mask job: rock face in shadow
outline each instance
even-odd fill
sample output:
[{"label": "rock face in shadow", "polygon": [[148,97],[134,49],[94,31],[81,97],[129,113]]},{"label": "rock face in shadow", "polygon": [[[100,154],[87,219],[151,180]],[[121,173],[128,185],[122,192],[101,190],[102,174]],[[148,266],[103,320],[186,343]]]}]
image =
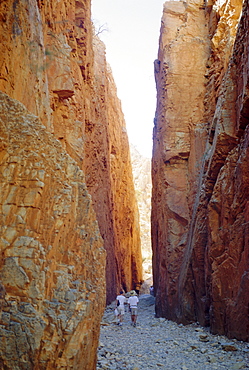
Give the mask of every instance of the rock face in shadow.
[{"label": "rock face in shadow", "polygon": [[165,2],[162,23],[158,58],[155,62],[155,74],[158,97],[153,138],[152,181],[152,235],[153,257],[153,279],[157,295],[156,310],[158,315],[166,315],[173,320],[177,318],[179,274],[187,244],[187,239],[193,204],[197,186],[195,179],[200,171],[201,161],[205,146],[203,142],[206,137],[206,129],[201,125],[204,109],[205,85],[205,73],[209,50],[209,43],[205,9],[199,9],[200,4],[191,6],[184,2],[172,2]]},{"label": "rock face in shadow", "polygon": [[213,332],[248,341],[248,316],[245,312],[248,308],[248,250],[247,223],[248,183],[247,178],[248,156],[247,152],[248,128],[248,31],[248,1],[244,2],[243,12],[241,1],[226,1],[222,6],[217,2],[207,3],[205,7],[198,1],[187,2],[165,2],[158,59],[155,63],[155,72],[158,95],[157,109],[154,130],[154,141],[152,175],[153,185],[152,212],[152,237],[154,256],[153,262],[154,282],[156,293],[156,311],[158,316],[163,316],[184,323],[198,321],[203,325],[210,325]]},{"label": "rock face in shadow", "polygon": [[[248,142],[249,105],[248,86],[249,71],[248,64],[249,37],[248,33],[249,21],[249,4],[247,0],[243,6],[243,10],[234,46],[233,54],[221,87],[220,97],[214,116],[214,137],[212,145],[215,148],[208,159],[207,173],[204,185],[207,184],[207,195],[209,199],[209,184],[213,182],[213,175],[218,165],[220,169],[217,175],[207,210],[207,219],[208,241],[207,245],[208,277],[210,281],[208,288],[208,295],[210,302],[210,316],[211,328],[214,333],[220,332],[239,339],[249,341],[249,320],[248,316],[249,298],[249,287],[248,283],[249,269],[249,261],[248,204],[249,198],[248,165],[249,161]],[[221,154],[225,160],[221,164]],[[225,154],[223,148],[227,148]]]},{"label": "rock face in shadow", "polygon": [[0,3],[0,91],[7,94],[1,97],[3,103],[0,107],[1,125],[1,185],[4,189],[1,193],[2,256],[0,262],[2,295],[6,298],[2,301],[1,334],[3,340],[0,345],[1,357],[5,368],[29,368],[50,369],[55,368],[92,369],[95,365],[100,320],[106,302],[112,302],[121,286],[129,290],[140,284],[142,277],[142,261],[140,247],[139,219],[132,176],[128,141],[123,116],[110,69],[106,64],[104,47],[94,35],[91,19],[90,0],[70,1],[39,1],[20,2],[7,0]]}]

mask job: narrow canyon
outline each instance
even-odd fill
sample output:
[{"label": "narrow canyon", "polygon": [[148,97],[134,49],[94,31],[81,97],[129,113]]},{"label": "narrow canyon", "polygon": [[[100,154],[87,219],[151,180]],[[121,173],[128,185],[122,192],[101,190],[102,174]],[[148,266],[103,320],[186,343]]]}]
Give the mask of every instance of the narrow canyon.
[{"label": "narrow canyon", "polygon": [[[96,35],[91,19],[91,0],[2,0],[0,4],[0,216],[1,223],[0,296],[0,368],[7,370],[70,369],[95,370],[101,320],[106,305],[113,302],[119,290],[140,289],[146,275],[150,273],[151,245],[153,281],[156,300],[156,315],[181,323],[199,322],[203,326],[210,326],[211,332],[249,342],[249,148],[249,101],[248,97],[249,53],[249,0],[208,0],[166,1],[163,10],[158,55],[154,64],[157,101],[153,133],[152,186],[147,174],[150,167],[129,144],[124,117],[111,70],[105,55],[105,45]],[[151,243],[148,215],[151,195]],[[143,255],[149,258],[143,270]]]},{"label": "narrow canyon", "polygon": [[184,324],[197,320],[202,326],[210,325],[211,332],[222,334],[245,341],[249,341],[249,292],[248,173],[248,97],[248,59],[249,55],[248,30],[248,1],[233,0],[225,1],[195,1],[184,2],[166,1],[163,13],[158,58],[155,62],[155,74],[158,98],[154,129],[152,169],[152,225],[153,275],[156,294],[156,314]]}]

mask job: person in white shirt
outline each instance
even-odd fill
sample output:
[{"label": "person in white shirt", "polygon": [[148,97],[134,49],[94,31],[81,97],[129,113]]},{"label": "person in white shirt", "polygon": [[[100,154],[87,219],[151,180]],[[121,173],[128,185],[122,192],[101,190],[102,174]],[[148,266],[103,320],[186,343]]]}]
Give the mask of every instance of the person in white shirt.
[{"label": "person in white shirt", "polygon": [[116,297],[116,308],[118,311],[118,315],[119,321],[118,325],[122,326],[123,319],[125,310],[124,307],[125,302],[126,304],[126,296],[125,298],[123,290],[120,290],[120,294]]},{"label": "person in white shirt", "polygon": [[137,315],[137,305],[139,301],[138,296],[137,298],[136,293],[133,289],[130,293],[130,297],[128,298],[128,302],[131,313],[131,318],[132,324],[135,328],[136,325]]}]

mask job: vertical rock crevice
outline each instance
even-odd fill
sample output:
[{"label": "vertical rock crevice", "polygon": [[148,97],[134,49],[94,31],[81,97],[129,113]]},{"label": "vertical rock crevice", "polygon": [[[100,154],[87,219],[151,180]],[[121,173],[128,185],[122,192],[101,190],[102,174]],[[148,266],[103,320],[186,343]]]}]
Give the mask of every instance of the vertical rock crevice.
[{"label": "vertical rock crevice", "polygon": [[[171,1],[165,3],[162,21],[160,42],[156,72],[157,92],[157,106],[153,138],[152,179],[153,183],[152,202],[152,239],[154,256],[153,263],[153,273],[156,291],[160,289],[157,298],[156,310],[158,315],[165,315],[165,309],[169,318],[176,319],[178,315],[176,311],[179,279],[179,267],[183,259],[186,246],[193,201],[196,190],[196,184],[195,179],[200,170],[201,160],[205,146],[203,142],[207,134],[205,127],[201,122],[204,109],[203,102],[205,94],[205,81],[206,61],[208,57],[209,47],[205,13],[205,9],[183,2],[175,2]],[[159,308],[162,303],[164,308]]]},{"label": "vertical rock crevice", "polygon": [[[247,326],[244,321],[244,329],[239,311],[248,306],[247,291],[245,281],[248,269],[244,257],[247,253],[247,242],[245,235],[246,220],[244,212],[247,203],[246,172],[241,169],[241,163],[246,163],[247,122],[248,46],[247,22],[248,2],[244,2],[242,12],[242,2],[225,1],[222,6],[217,2],[201,7],[199,2],[189,1],[188,4],[165,3],[159,50],[159,66],[167,59],[167,73],[158,83],[158,72],[156,71],[158,98],[154,136],[153,177],[153,202],[155,209],[152,219],[153,234],[160,235],[164,227],[164,238],[153,238],[154,260],[154,272],[163,263],[165,270],[164,275],[157,284],[157,314],[185,323],[198,320],[202,325],[210,325],[212,332],[222,334],[248,341]],[[191,29],[190,17],[186,16],[185,32],[199,37],[203,35],[204,54],[200,48],[196,54],[186,55],[198,64],[198,60],[202,63],[203,69],[194,68],[200,84],[191,77],[188,85],[189,93],[181,96],[181,102],[187,122],[192,122],[190,140],[182,139],[189,147],[188,163],[185,170],[186,182],[183,189],[179,208],[188,205],[186,229],[179,231],[184,244],[172,243],[172,235],[180,226],[170,229],[172,214],[169,210],[170,201],[175,204],[177,198],[170,188],[172,184],[164,180],[183,167],[178,163],[170,166],[170,162],[161,160],[167,149],[170,154],[176,150],[177,142],[171,140],[171,134],[163,134],[171,129],[176,136],[179,121],[183,122],[183,115],[176,113],[173,117],[172,112],[177,111],[177,98],[170,104],[169,97],[184,89],[185,70],[183,69],[171,79],[171,75],[184,58],[180,52],[172,63],[174,52],[171,48],[175,41],[174,27],[178,27],[189,6],[199,15],[196,19],[195,28]],[[197,101],[192,100],[192,88],[199,91],[198,104],[201,108],[199,117],[194,121]],[[164,24],[172,25],[169,30]],[[167,10],[173,6],[174,12]],[[177,18],[172,24],[173,15]],[[181,183],[179,175],[176,182]],[[161,106],[165,109],[161,115]],[[237,200],[238,196],[241,200],[241,205]],[[234,234],[235,227],[238,232]]]}]

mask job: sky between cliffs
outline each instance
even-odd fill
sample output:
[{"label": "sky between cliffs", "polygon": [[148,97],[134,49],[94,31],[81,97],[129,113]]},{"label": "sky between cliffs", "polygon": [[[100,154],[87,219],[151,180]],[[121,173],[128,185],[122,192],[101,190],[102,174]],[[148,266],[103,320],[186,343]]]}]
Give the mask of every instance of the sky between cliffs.
[{"label": "sky between cliffs", "polygon": [[157,56],[160,27],[164,0],[92,0],[92,17],[97,31],[101,25],[106,31],[100,32],[99,36],[106,46],[106,50],[107,60],[111,66],[117,88],[118,96],[122,104],[122,109],[125,117],[127,130],[130,143],[134,144],[142,155],[147,157],[151,157],[152,151],[152,139],[153,123],[156,107],[156,90],[154,76],[154,67],[153,63]]}]

